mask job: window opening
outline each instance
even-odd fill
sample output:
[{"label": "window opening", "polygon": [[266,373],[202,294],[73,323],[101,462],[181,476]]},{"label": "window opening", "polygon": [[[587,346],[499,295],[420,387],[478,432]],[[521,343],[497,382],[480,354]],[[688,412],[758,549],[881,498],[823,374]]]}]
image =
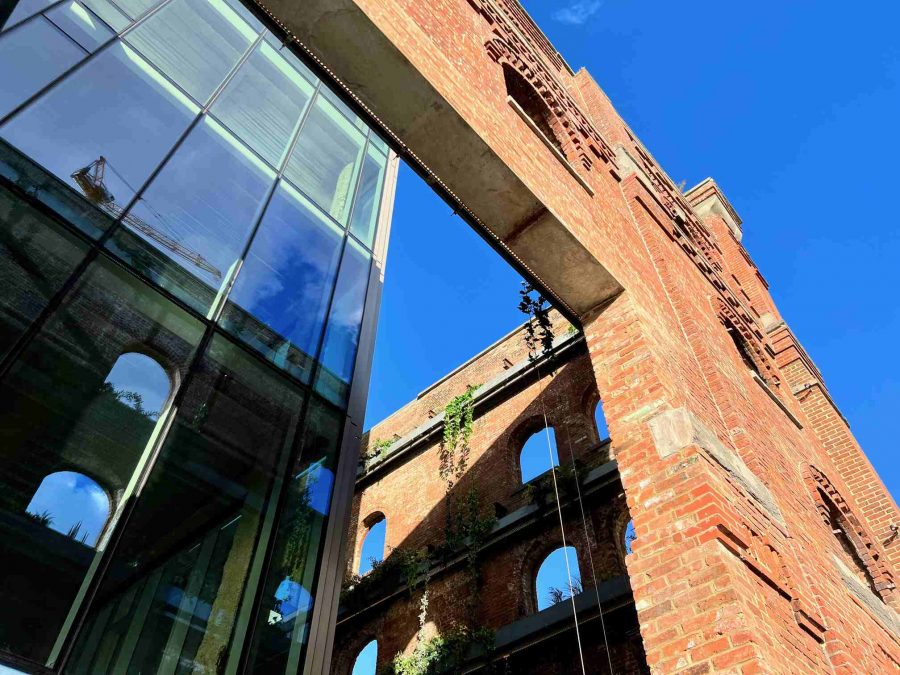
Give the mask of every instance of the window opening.
[{"label": "window opening", "polygon": [[370,526],[364,538],[361,553],[358,574],[364,575],[373,570],[384,558],[386,527],[386,520],[382,515],[379,520]]},{"label": "window opening", "polygon": [[[547,427],[533,434],[527,439],[520,453],[520,468],[523,485],[560,464],[556,442],[556,435],[553,427]],[[548,455],[547,438],[549,434],[550,455]]]},{"label": "window opening", "polygon": [[583,591],[581,577],[575,548],[571,546],[565,546],[557,549],[550,553],[541,564],[535,580],[537,607],[539,611],[545,609],[575,596]]}]

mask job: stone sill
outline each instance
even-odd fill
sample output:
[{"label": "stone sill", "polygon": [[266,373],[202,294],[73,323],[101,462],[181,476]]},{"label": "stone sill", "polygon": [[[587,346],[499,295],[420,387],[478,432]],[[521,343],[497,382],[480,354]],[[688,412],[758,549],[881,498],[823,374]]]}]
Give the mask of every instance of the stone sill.
[{"label": "stone sill", "polygon": [[752,371],[749,371],[752,377],[792,422],[798,429],[803,429],[803,426],[799,420],[771,389],[765,381],[756,373]]},{"label": "stone sill", "polygon": [[507,102],[510,106],[516,112],[560,162],[590,196],[594,196],[594,191],[561,152],[535,123],[531,118],[512,97],[507,96]]}]

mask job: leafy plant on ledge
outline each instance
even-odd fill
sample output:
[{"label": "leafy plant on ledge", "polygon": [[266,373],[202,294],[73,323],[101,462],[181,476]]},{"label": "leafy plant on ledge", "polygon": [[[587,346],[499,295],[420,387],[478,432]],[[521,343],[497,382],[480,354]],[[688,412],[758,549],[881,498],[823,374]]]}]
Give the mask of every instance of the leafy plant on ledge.
[{"label": "leafy plant on ledge", "polygon": [[369,452],[363,454],[361,458],[363,462],[363,466],[367,469],[374,463],[383,461],[387,454],[387,450],[392,446],[393,441],[389,439],[376,439],[370,446]]},{"label": "leafy plant on ledge", "polygon": [[459,666],[465,662],[471,648],[478,644],[487,655],[494,649],[495,633],[488,628],[482,627],[473,629],[466,626],[456,626],[443,633],[419,642],[412,654],[406,656],[399,654],[393,659],[393,675],[435,675],[439,673],[459,672]]},{"label": "leafy plant on ledge", "polygon": [[453,485],[465,472],[468,464],[469,448],[468,443],[472,433],[474,409],[474,394],[481,385],[469,385],[465,392],[451,400],[444,409],[444,418],[443,435],[439,452],[440,465],[439,470],[440,475],[448,484],[448,492]]}]

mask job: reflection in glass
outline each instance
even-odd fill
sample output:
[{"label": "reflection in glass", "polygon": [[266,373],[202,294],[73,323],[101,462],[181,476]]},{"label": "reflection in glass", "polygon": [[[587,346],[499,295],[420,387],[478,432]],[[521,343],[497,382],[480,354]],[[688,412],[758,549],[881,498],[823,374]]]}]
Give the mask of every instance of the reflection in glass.
[{"label": "reflection in glass", "polygon": [[268,44],[263,41],[238,71],[212,107],[212,111],[221,121],[272,165],[279,168],[302,113],[313,95],[314,87]]},{"label": "reflection in glass", "polygon": [[540,566],[535,582],[537,607],[539,611],[568,599],[582,592],[581,577],[575,548],[570,546],[558,548],[548,555]]},{"label": "reflection in glass", "polygon": [[[56,86],[2,127],[0,133],[6,140],[110,214],[117,215],[162,159],[199,110],[133,51],[122,43],[115,43]],[[97,164],[102,158],[105,171],[97,171]]]},{"label": "reflection in glass", "polygon": [[84,57],[87,54],[43,17],[37,17],[27,24],[0,36],[0,63],[9,64],[3,70],[3,83],[0,87],[0,117],[7,114]]},{"label": "reflection in glass", "polygon": [[218,290],[239,258],[275,177],[275,173],[220,125],[208,117],[204,117],[122,222],[129,228],[119,230],[110,241],[110,247],[141,272],[204,314],[212,305]]},{"label": "reflection in glass", "polygon": [[7,29],[19,23],[23,20],[41,11],[52,4],[56,0],[19,0],[5,24],[0,28]]},{"label": "reflection in glass", "polygon": [[312,198],[315,202],[339,222],[346,223],[360,165],[365,139],[363,133],[349,122],[323,95],[319,95],[302,128],[296,145],[285,169],[285,176]]},{"label": "reflection in glass", "polygon": [[174,0],[127,34],[127,41],[171,78],[198,102],[205,103],[255,38],[257,34],[237,13],[222,0]]},{"label": "reflection in glass", "polygon": [[248,671],[257,675],[272,673],[299,672],[301,655],[307,639],[313,600],[311,593],[316,576],[318,559],[333,488],[333,471],[340,440],[342,416],[313,397],[310,403],[302,445],[296,467],[291,473],[292,479],[288,485],[285,505],[275,537],[271,564],[262,588],[261,605],[255,621]]},{"label": "reflection in glass", "polygon": [[304,197],[285,183],[281,183],[269,205],[232,291],[221,321],[227,329],[264,354],[267,358],[305,382],[309,379],[317,345],[323,329],[327,304],[332,290],[341,248],[342,234],[335,225]]},{"label": "reflection in glass", "polygon": [[543,429],[531,435],[524,444],[520,454],[520,467],[522,482],[525,483],[548,471],[553,467],[558,467],[560,463],[557,448],[555,431],[552,427],[548,429]]},{"label": "reflection in glass", "polygon": [[104,43],[113,37],[113,33],[106,25],[79,3],[74,1],[66,1],[45,14],[49,19],[86,50],[92,52]]},{"label": "reflection in glass", "polygon": [[342,406],[346,405],[354,366],[368,282],[370,255],[351,238],[346,245],[330,311],[315,388],[318,392],[336,404]]},{"label": "reflection in glass", "polygon": [[144,14],[153,7],[160,4],[161,0],[116,0],[116,4],[129,15],[132,19],[136,19]]},{"label": "reflection in glass", "polygon": [[4,355],[39,315],[86,253],[86,246],[46,217],[41,215],[5,189],[0,188],[0,280],[3,290],[0,294],[0,358]]},{"label": "reflection in glass", "polygon": [[43,480],[26,508],[27,515],[34,520],[87,546],[94,548],[110,516],[110,505],[108,496],[96,482],[80,473],[68,471],[59,471],[46,476]]},{"label": "reflection in glass", "polygon": [[87,7],[91,10],[111,27],[114,31],[119,32],[129,25],[130,21],[120,10],[107,0],[81,0],[81,4]]},{"label": "reflection in glass", "polygon": [[[202,334],[202,326],[126,273],[102,259],[96,261],[9,372],[0,391],[0,558],[0,644],[9,645],[18,655],[45,662],[95,555],[90,543],[80,541],[80,533],[59,532],[28,509],[45,477],[57,471],[72,471],[91,477],[117,507],[132,487],[158,419],[135,406],[134,392],[142,393],[145,401],[167,398],[167,394],[149,395],[161,387],[157,371],[146,382],[139,377],[149,369],[117,368],[117,360],[140,344],[173,374],[185,371]],[[105,546],[102,532],[98,548]]]},{"label": "reflection in glass", "polygon": [[350,227],[350,231],[368,247],[372,248],[377,221],[380,201],[385,173],[386,157],[376,150],[370,143],[363,166],[352,215]]},{"label": "reflection in glass", "polygon": [[227,657],[263,515],[269,501],[273,477],[283,469],[303,404],[302,391],[287,384],[285,379],[222,337],[214,337],[185,391],[176,419],[125,529],[73,657],[73,673],[174,672],[218,672]]}]

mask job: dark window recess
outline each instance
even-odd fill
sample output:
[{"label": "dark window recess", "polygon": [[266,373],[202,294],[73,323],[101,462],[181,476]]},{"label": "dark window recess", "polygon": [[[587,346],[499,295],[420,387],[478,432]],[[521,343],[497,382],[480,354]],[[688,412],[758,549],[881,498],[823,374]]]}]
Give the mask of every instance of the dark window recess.
[{"label": "dark window recess", "polygon": [[528,82],[523,76],[510,66],[504,64],[503,69],[507,93],[519,106],[537,126],[546,138],[565,156],[561,143],[554,131],[551,122],[553,113],[538,92]]},{"label": "dark window recess", "polygon": [[861,582],[869,588],[877,597],[881,597],[876,587],[874,580],[857,547],[848,532],[850,525],[846,518],[835,503],[820,490],[820,498],[827,507],[829,525],[840,546],[841,557],[845,563]]},{"label": "dark window recess", "polygon": [[761,377],[762,375],[759,368],[753,358],[742,334],[730,323],[726,323],[725,327],[746,367]]}]

